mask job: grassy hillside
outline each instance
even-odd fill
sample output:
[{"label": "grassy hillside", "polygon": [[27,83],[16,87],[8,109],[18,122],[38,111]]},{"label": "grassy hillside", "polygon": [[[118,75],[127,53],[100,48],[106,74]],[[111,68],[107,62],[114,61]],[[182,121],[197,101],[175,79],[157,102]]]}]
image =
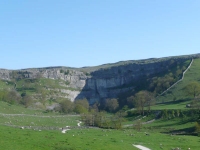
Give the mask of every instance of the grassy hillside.
[{"label": "grassy hillside", "polygon": [[[100,65],[101,66],[78,68],[72,68],[70,69],[80,70],[86,73],[90,73],[94,71],[101,70],[102,72],[111,68],[115,68],[124,66],[124,70],[125,74],[116,74],[116,76],[125,76],[129,70],[126,70],[126,65],[133,64],[139,64],[137,69],[141,70],[137,73],[142,75],[138,79],[133,79],[128,83],[120,85],[121,86],[112,87],[111,90],[115,89],[132,88],[134,87],[134,92],[127,91],[129,93],[121,93],[119,97],[119,102],[122,107],[127,104],[123,102],[128,96],[132,96],[136,92],[142,90],[148,90],[155,93],[157,95],[159,94],[179,79],[182,73],[187,67],[190,62],[192,57],[199,57],[199,55],[191,55],[187,56],[183,56],[160,58],[155,58],[140,60],[121,61],[116,63]],[[61,92],[61,89],[66,90],[76,91],[80,91],[80,89],[74,89],[69,85],[70,83],[60,79],[56,80],[50,79],[40,78],[39,74],[36,79],[26,79],[20,72],[14,71],[9,74],[13,74],[14,78],[10,81],[0,80],[0,91],[4,89],[11,89],[15,90],[20,94],[27,95],[31,96],[35,103],[40,102],[43,104],[49,104],[60,102],[60,99],[68,95],[65,93]],[[154,64],[158,66],[152,69],[152,70],[148,68],[144,69],[146,64]],[[61,68],[60,73],[61,71],[65,72],[67,67],[55,67],[57,69]],[[38,68],[38,70],[44,70],[48,68]],[[138,76],[133,73],[132,76]],[[154,72],[149,74],[149,71]],[[175,99],[176,95],[172,98]],[[46,108],[41,106],[40,108]],[[130,76],[131,72],[128,73]],[[53,68],[53,67],[49,67],[49,68]],[[112,75],[112,69],[111,72]]]},{"label": "grassy hillside", "polygon": [[182,102],[178,104],[182,105],[180,104],[182,103],[187,104],[187,100],[190,100],[191,97],[188,96],[184,90],[184,87],[188,84],[193,81],[197,81],[200,82],[200,59],[194,59],[194,61],[191,67],[186,73],[183,81],[179,82],[177,85],[172,88],[166,93],[162,96],[159,96],[157,99],[158,102],[176,101],[178,101]]},{"label": "grassy hillside", "polygon": [[43,111],[39,110],[28,109],[24,107],[23,107],[20,105],[12,105],[8,103],[1,101],[0,102],[0,113],[7,114],[24,114],[22,113],[27,114],[43,113],[41,112]]},{"label": "grassy hillside", "polygon": [[[69,85],[70,83],[60,79],[56,80],[43,78],[39,78],[30,79],[24,78],[20,75],[17,79],[14,78],[10,81],[0,80],[0,99],[3,100],[2,91],[7,89],[7,91],[12,90],[18,93],[11,92],[6,95],[13,95],[17,96],[19,100],[15,101],[11,96],[8,102],[11,103],[19,103],[23,104],[27,107],[46,109],[46,106],[55,104],[56,103],[60,103],[68,94],[61,91],[67,90],[74,91],[80,91],[80,89],[74,89]],[[158,59],[150,59],[134,61],[126,61],[112,64],[108,64],[101,66],[99,66],[95,69],[103,68],[108,68],[120,66],[128,64],[146,64],[151,63],[158,62],[163,62],[168,61],[163,65],[165,63],[160,63],[159,66],[163,71],[155,73],[149,76],[148,71],[140,77],[140,79],[136,81],[130,81],[130,83],[125,84],[118,87],[111,88],[111,90],[116,89],[130,88],[134,87],[134,93],[129,91],[128,94],[122,93],[119,97],[119,103],[121,108],[122,107],[129,104],[123,100],[132,95],[136,92],[140,90],[148,90],[155,93],[156,95],[160,93],[171,85],[180,78],[181,74],[187,67],[190,61],[188,56],[188,59],[182,56],[180,60],[179,57],[170,57]],[[28,96],[25,101],[23,98],[24,96]],[[95,68],[92,67],[88,69],[93,70]],[[83,68],[86,69],[81,71],[86,71],[88,68]],[[142,73],[142,68],[145,69],[140,65]],[[25,103],[28,98],[29,102]]]},{"label": "grassy hillside", "polygon": [[[22,100],[25,95],[30,97],[31,101],[26,107],[36,108],[41,109],[46,109],[45,105],[46,106],[51,105],[55,103],[58,103],[63,100],[63,98],[68,94],[61,92],[61,88],[63,90],[69,90],[74,91],[72,90],[77,90],[79,89],[74,89],[68,86],[70,84],[69,83],[63,80],[56,80],[43,78],[40,78],[36,79],[20,79],[8,81],[4,80],[0,80],[0,100],[3,100],[3,95],[3,94],[7,92],[7,96],[12,94],[8,93],[9,91],[14,91],[15,97],[12,101],[11,103],[19,104]],[[39,102],[43,104],[33,105]],[[6,99],[3,101],[7,101],[7,99]],[[20,100],[15,100],[15,99],[19,99]]]},{"label": "grassy hillside", "polygon": [[164,61],[172,59],[186,59],[184,60],[195,58],[199,58],[200,56],[200,54],[194,54],[192,55],[175,56],[168,57],[158,58],[153,58],[138,60],[134,60],[122,61],[114,63],[110,63],[97,66],[88,67],[76,68],[78,70],[85,72],[90,72],[88,73],[101,69],[108,69],[112,67],[123,66],[123,65],[132,64],[145,64],[157,62]]}]

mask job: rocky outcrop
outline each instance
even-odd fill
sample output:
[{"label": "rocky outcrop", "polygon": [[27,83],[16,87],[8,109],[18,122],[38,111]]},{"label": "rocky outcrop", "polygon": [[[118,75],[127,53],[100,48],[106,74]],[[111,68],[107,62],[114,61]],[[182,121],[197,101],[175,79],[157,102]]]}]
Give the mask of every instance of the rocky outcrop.
[{"label": "rocky outcrop", "polygon": [[90,100],[90,103],[95,103],[93,102],[100,100],[98,99],[115,98],[121,93],[123,93],[130,90],[133,90],[135,86],[134,86],[137,81],[142,79],[144,77],[150,76],[155,74],[160,73],[166,70],[166,66],[170,66],[170,64],[171,60],[166,60],[164,61],[152,61],[152,63],[140,63],[136,64],[136,63],[122,65],[120,66],[114,66],[110,68],[102,69],[100,69],[91,73],[91,77],[86,79],[86,83],[80,94],[76,97],[79,98],[84,98],[84,97]]},{"label": "rocky outcrop", "polygon": [[11,71],[3,69],[0,69],[0,79],[6,80],[10,80],[10,73]]},{"label": "rocky outcrop", "polygon": [[133,84],[144,77],[149,77],[162,72],[174,65],[174,62],[182,62],[191,58],[193,56],[187,57],[177,57],[157,59],[151,59],[135,61],[128,61],[94,67],[78,68],[55,67],[32,69],[14,70],[10,70],[0,69],[0,79],[4,80],[19,79],[32,78],[30,79],[39,78],[47,78],[55,80],[62,80],[67,82],[69,89],[61,89],[60,92],[66,94],[65,98],[66,97],[73,101],[77,99],[87,98],[91,104],[95,102],[101,100],[99,99],[113,98],[117,97],[121,93],[134,89],[135,85]]}]

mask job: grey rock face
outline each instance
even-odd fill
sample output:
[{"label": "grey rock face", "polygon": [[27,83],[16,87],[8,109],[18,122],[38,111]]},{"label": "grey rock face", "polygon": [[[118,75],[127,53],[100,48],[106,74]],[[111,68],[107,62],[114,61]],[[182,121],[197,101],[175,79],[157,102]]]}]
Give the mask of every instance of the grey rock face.
[{"label": "grey rock face", "polygon": [[10,80],[10,71],[9,70],[1,69],[0,72],[0,79],[6,80]]},{"label": "grey rock face", "polygon": [[[92,68],[85,68],[71,69],[60,67],[54,67],[34,69],[14,70],[15,71],[0,69],[0,79],[5,80],[10,80],[13,78],[32,78],[30,79],[39,78],[46,78],[56,80],[62,80],[68,83],[67,87],[72,88],[72,90],[68,89],[69,90],[63,89],[59,92],[66,94],[65,98],[69,98],[72,102],[77,99],[87,98],[91,104],[101,99],[111,98],[115,98],[121,93],[125,92],[134,88],[134,83],[139,80],[145,76],[150,76],[163,71],[167,69],[166,66],[170,66],[171,58],[161,59],[142,60],[137,62],[121,63],[118,65],[114,65],[112,64],[105,67],[100,67],[96,70]],[[178,58],[174,61],[184,61],[189,58]],[[87,70],[89,74],[86,75]],[[88,71],[91,69],[92,71]]]}]

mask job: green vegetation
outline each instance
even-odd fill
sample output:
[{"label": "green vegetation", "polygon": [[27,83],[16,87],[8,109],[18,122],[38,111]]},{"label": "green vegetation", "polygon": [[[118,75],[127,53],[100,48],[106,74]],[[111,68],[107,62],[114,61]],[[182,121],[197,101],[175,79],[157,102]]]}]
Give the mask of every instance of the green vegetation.
[{"label": "green vegetation", "polygon": [[162,102],[172,101],[181,100],[191,99],[193,96],[188,95],[187,91],[186,93],[185,91],[185,87],[190,83],[195,81],[198,82],[200,81],[200,79],[199,75],[200,71],[199,72],[200,68],[199,69],[200,65],[200,59],[194,59],[193,63],[189,70],[186,73],[184,77],[184,80],[180,82],[175,86],[172,88],[166,93],[162,96],[159,96],[157,99],[157,101]]},{"label": "green vegetation", "polygon": [[23,107],[20,105],[15,105],[17,104],[13,105],[6,102],[0,101],[0,113],[9,114],[32,114],[39,113],[39,114],[43,112],[40,110],[26,109],[28,108]]},{"label": "green vegetation", "polygon": [[107,112],[113,112],[111,113],[116,112],[117,108],[118,110],[119,105],[117,99],[113,99],[115,98],[111,99],[106,99],[105,106],[105,110],[109,111]]},{"label": "green vegetation", "polygon": [[[5,101],[11,104],[21,104],[25,106],[26,107],[36,107],[38,106],[34,106],[31,104],[38,102],[42,103],[43,106],[39,106],[37,107],[41,109],[41,108],[45,108],[45,105],[49,102],[46,100],[50,100],[52,104],[53,103],[55,102],[59,103],[64,96],[68,94],[62,93],[61,90],[69,90],[76,91],[80,89],[76,89],[66,86],[70,83],[62,80],[56,80],[43,78],[29,79],[23,78],[25,79],[18,79],[15,81],[8,81],[0,80],[0,101]],[[56,97],[58,98],[53,98]]]},{"label": "green vegetation", "polygon": [[[170,59],[167,64],[160,64],[163,72],[153,75],[144,75],[142,79],[134,82],[135,89],[133,91],[120,95],[119,99],[108,99],[97,102],[90,106],[87,99],[82,99],[72,102],[66,98],[62,97],[60,90],[67,90],[70,83],[62,80],[47,79],[39,77],[35,79],[20,79],[21,75],[14,71],[10,74],[17,80],[8,81],[0,80],[0,141],[1,149],[30,150],[28,149],[46,150],[81,150],[92,149],[101,150],[108,149],[113,150],[128,149],[137,149],[132,144],[145,146],[151,149],[160,150],[158,149],[167,150],[176,148],[198,150],[200,142],[199,138],[200,132],[200,79],[199,75],[200,59],[195,59],[192,66],[185,75],[184,80],[180,82],[161,96],[158,95],[165,90],[181,78],[184,70],[188,67],[190,60],[184,59],[179,62],[174,59]],[[47,103],[52,104],[59,103],[59,106],[49,110],[35,109],[31,106],[39,101],[44,108]],[[66,75],[70,74],[71,69],[62,68],[59,72]],[[107,69],[110,67],[114,67],[119,64],[104,65],[103,69]],[[85,75],[90,75],[91,71],[86,68],[81,68],[85,71]],[[156,59],[151,59],[147,60],[143,60],[143,64],[158,60]],[[71,128],[65,134],[61,133],[62,128]],[[129,87],[133,86],[132,82],[130,85],[123,85]],[[147,68],[141,68],[141,73]],[[126,62],[120,62],[120,64],[126,64]],[[121,73],[120,69],[117,73]],[[82,121],[80,128],[80,122],[78,121]],[[93,69],[99,69],[94,67]]]},{"label": "green vegetation", "polygon": [[76,126],[77,124],[77,119],[79,119],[79,116],[73,116],[67,115],[69,116],[64,115],[60,115],[48,114],[50,116],[44,115],[43,117],[43,114],[29,115],[24,114],[18,115],[1,115],[0,113],[0,120],[1,124],[16,127],[25,126],[35,128],[49,129],[54,128],[58,129],[59,128],[67,126],[65,125],[72,126]]},{"label": "green vegetation", "polygon": [[63,150],[65,149],[76,150],[94,149],[99,150],[105,150],[109,148],[111,150],[137,150],[137,148],[133,147],[132,144],[139,144],[145,146],[149,148],[158,150],[161,149],[168,150],[172,148],[179,147],[182,149],[188,149],[189,147],[193,150],[198,150],[199,146],[199,139],[195,137],[191,136],[172,136],[148,131],[149,136],[142,132],[137,132],[134,130],[128,129],[123,131],[117,130],[104,130],[104,131],[97,129],[75,129],[71,130],[64,134],[58,131],[48,131],[42,130],[41,132],[37,131],[16,129],[3,126],[0,126],[0,134],[1,142],[0,140],[1,148],[4,149],[27,150],[31,149],[44,150],[57,150],[55,149]]},{"label": "green vegetation", "polygon": [[[199,57],[198,53],[197,55],[193,55],[179,56],[173,57],[157,58],[153,58],[141,60],[136,60],[122,61],[114,63],[103,64],[103,65],[91,67],[76,68],[76,69],[84,72],[88,72],[88,73],[96,71],[102,69],[107,70],[105,69],[109,69],[115,67],[122,66],[130,64],[147,64],[152,63],[165,61],[172,60],[176,61],[177,59],[190,60],[193,58],[199,58]],[[164,65],[163,67],[165,67]]]},{"label": "green vegetation", "polygon": [[79,114],[83,113],[87,113],[89,109],[89,104],[87,100],[88,99],[84,99],[80,100],[76,100],[74,106],[74,112],[75,112]]},{"label": "green vegetation", "polygon": [[191,100],[187,99],[183,100],[170,101],[162,103],[159,103],[151,107],[153,111],[154,110],[158,110],[169,109],[188,109],[186,106],[186,105],[191,103]]},{"label": "green vegetation", "polygon": [[64,73],[64,75],[69,75],[70,73],[70,71],[68,70],[64,70],[62,69],[61,68],[60,73]]},{"label": "green vegetation", "polygon": [[[159,73],[152,75],[144,74],[140,79],[135,81],[129,85],[125,85],[125,87],[129,88],[131,87],[135,90],[131,90],[127,92],[120,94],[118,99],[120,108],[124,107],[126,105],[130,108],[134,106],[134,104],[130,102],[131,97],[135,95],[137,93],[141,91],[148,91],[152,93],[155,97],[159,96],[162,92],[168,88],[181,78],[183,73],[185,70],[189,65],[191,61],[192,60],[183,60],[179,62],[173,59],[169,61],[164,65],[161,64],[161,70],[163,67],[163,71]],[[174,95],[173,100],[176,100],[176,98]],[[159,100],[157,97],[157,101],[160,101],[160,97]],[[160,102],[164,102],[166,101],[162,101]]]}]

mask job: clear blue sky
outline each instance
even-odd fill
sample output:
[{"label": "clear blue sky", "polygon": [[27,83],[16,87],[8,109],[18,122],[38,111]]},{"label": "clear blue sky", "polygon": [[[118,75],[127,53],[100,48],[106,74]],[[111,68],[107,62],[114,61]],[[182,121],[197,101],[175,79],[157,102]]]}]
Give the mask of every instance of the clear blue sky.
[{"label": "clear blue sky", "polygon": [[79,67],[100,65],[106,63],[112,63],[124,60],[132,60],[191,54],[199,53],[200,45],[200,0],[194,0],[191,1],[187,0],[0,0],[0,68],[13,69],[17,69],[37,67],[58,66],[64,66]]}]

